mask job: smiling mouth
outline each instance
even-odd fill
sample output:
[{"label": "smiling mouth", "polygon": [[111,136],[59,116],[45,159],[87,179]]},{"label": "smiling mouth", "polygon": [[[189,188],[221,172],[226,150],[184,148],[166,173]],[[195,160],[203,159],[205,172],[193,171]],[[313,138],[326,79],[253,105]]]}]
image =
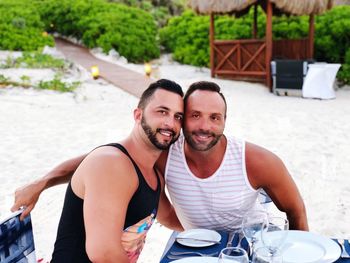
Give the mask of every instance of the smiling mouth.
[{"label": "smiling mouth", "polygon": [[206,141],[210,139],[211,139],[212,135],[207,133],[203,134],[205,133],[195,133],[193,134],[196,139],[200,141]]},{"label": "smiling mouth", "polygon": [[169,137],[173,137],[175,136],[175,132],[170,130],[160,129],[158,129],[158,133],[160,133],[162,135],[171,138]]}]

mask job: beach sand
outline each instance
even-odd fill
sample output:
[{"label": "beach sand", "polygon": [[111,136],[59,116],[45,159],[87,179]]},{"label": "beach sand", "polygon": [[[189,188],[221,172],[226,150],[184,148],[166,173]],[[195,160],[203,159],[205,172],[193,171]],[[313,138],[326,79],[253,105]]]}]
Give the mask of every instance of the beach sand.
[{"label": "beach sand", "polygon": [[[266,87],[261,84],[210,78],[209,69],[182,65],[171,61],[169,54],[154,62],[154,76],[160,78],[169,78],[178,82],[186,89],[192,82],[200,80],[212,80],[220,85],[227,100],[228,112],[225,134],[240,137],[267,148],[276,154],[283,160],[298,186],[305,202],[311,231],[330,237],[350,238],[350,228],[348,220],[350,216],[350,161],[350,88],[346,87],[336,90],[336,100],[319,100],[277,96],[270,93]],[[1,140],[0,155],[1,178],[0,191],[0,217],[8,214],[13,202],[13,193],[16,188],[42,176],[61,161],[89,151],[99,145],[120,140],[128,135],[133,126],[133,118],[132,111],[136,106],[138,99],[102,80],[93,80],[87,71],[79,67],[74,67],[64,79],[81,81],[82,85],[73,93],[60,93],[51,91],[17,88],[0,88],[0,136]],[[62,185],[48,190],[43,193],[32,215],[37,257],[49,260],[51,255],[55,238],[66,186]],[[139,262],[158,262],[171,231],[156,223],[150,232]],[[50,79],[55,73],[51,70],[0,69],[0,74],[13,78],[29,75],[33,82],[42,79]],[[112,56],[104,56],[95,51],[96,56],[109,60],[139,72],[143,74],[143,65],[134,65]],[[0,59],[6,58],[9,52],[0,52]]]}]

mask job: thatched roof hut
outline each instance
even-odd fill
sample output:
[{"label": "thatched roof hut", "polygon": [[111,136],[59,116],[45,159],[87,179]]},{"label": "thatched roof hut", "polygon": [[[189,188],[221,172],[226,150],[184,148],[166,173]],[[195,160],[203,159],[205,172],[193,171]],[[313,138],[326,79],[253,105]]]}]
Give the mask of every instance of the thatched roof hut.
[{"label": "thatched roof hut", "polygon": [[[257,3],[261,5],[265,10],[266,1],[252,0],[189,0],[189,4],[191,8],[200,14],[208,14],[241,13],[241,12],[245,13],[253,4]],[[270,0],[274,5],[274,14],[279,13],[284,13],[294,15],[301,15],[320,14],[331,8],[333,5],[333,0],[309,0],[305,1],[297,0]]]},{"label": "thatched roof hut", "polygon": [[[189,6],[199,14],[203,14],[210,15],[210,60],[211,76],[226,76],[234,78],[264,78],[267,84],[271,89],[271,74],[270,63],[273,58],[280,57],[288,59],[312,59],[314,50],[314,15],[320,14],[332,8],[333,4],[333,0],[189,0]],[[226,14],[233,14],[237,16],[243,15],[249,11],[250,7],[254,7],[254,18],[252,34],[252,38],[248,40],[215,40],[214,25],[215,15]],[[308,38],[276,41],[272,39],[272,16],[281,14],[292,15],[309,15],[309,33]],[[260,5],[266,14],[266,34],[264,39],[257,39],[257,6]]]}]

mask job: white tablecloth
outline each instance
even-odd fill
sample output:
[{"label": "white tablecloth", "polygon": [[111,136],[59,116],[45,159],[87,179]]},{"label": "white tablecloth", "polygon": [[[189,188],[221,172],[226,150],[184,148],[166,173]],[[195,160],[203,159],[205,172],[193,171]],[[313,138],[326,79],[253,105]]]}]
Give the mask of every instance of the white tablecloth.
[{"label": "white tablecloth", "polygon": [[310,64],[306,77],[303,84],[302,91],[303,98],[335,99],[335,93],[333,87],[336,75],[341,65],[342,64],[318,63]]}]

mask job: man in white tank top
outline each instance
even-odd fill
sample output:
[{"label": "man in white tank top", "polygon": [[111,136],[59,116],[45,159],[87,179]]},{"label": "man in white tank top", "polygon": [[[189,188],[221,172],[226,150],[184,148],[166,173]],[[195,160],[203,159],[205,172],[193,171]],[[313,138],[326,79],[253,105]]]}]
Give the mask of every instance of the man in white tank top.
[{"label": "man in white tank top", "polygon": [[[184,97],[185,113],[183,132],[178,141],[173,144],[168,152],[163,152],[157,162],[157,167],[164,175],[173,206],[163,190],[160,199],[157,218],[159,222],[172,229],[179,230],[199,227],[218,230],[235,228],[239,227],[241,219],[245,212],[259,207],[257,200],[259,189],[265,190],[278,208],[286,213],[290,224],[290,229],[308,230],[307,218],[304,204],[296,185],[283,163],[275,154],[259,146],[231,137],[223,135],[225,124],[227,108],[225,99],[218,85],[212,82],[203,81],[192,84]],[[66,161],[59,165],[45,177],[16,191],[15,198],[14,210],[23,205],[27,206],[25,213],[28,214],[34,207],[42,191],[51,186],[68,180],[84,156]],[[39,186],[45,181],[45,189]]]},{"label": "man in white tank top", "polygon": [[[241,223],[241,219],[246,211],[258,208],[259,204],[257,200],[259,189],[264,189],[269,195],[277,207],[286,213],[290,223],[290,229],[308,230],[307,218],[304,204],[296,185],[283,163],[278,157],[269,151],[258,146],[235,138],[223,135],[225,124],[227,108],[225,99],[217,84],[203,81],[194,83],[189,88],[184,98],[185,114],[183,129],[183,134],[171,147],[168,153],[164,153],[157,163],[165,175],[165,180],[169,194],[178,218],[185,229],[196,228],[204,228],[217,230],[239,228]],[[163,213],[157,218],[161,221],[165,222],[174,215],[170,212],[162,218]],[[170,204],[162,210],[172,211]]]}]

